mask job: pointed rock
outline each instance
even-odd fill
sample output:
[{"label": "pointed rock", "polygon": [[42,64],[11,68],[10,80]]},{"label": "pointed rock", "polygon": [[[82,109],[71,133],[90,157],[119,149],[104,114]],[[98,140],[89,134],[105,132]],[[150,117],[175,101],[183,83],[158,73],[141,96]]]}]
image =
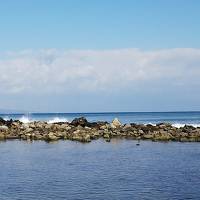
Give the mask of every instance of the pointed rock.
[{"label": "pointed rock", "polygon": [[112,121],[111,126],[112,128],[116,128],[121,126],[123,124],[117,119],[119,118],[116,118]]}]

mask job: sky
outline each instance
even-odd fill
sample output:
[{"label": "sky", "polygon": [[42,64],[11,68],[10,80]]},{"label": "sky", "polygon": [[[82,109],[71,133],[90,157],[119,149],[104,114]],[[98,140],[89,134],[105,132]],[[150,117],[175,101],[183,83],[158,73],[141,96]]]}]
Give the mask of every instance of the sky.
[{"label": "sky", "polygon": [[96,0],[16,0],[0,0],[0,109],[10,109],[34,112],[97,112],[138,111],[195,111],[200,110],[200,24],[200,0],[194,0]]}]

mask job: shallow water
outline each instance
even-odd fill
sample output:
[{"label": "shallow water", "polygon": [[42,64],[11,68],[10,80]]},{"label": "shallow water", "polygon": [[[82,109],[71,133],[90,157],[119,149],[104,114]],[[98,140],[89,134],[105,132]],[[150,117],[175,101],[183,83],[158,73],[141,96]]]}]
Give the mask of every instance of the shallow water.
[{"label": "shallow water", "polygon": [[53,143],[48,143],[41,141],[29,142],[17,141],[8,141],[0,143],[0,154],[1,158],[0,165],[0,200],[31,200],[36,199],[45,200],[54,199],[58,200],[65,199],[75,200],[82,199],[111,199],[190,199],[199,199],[200,195],[200,145],[197,143],[186,143],[172,142],[164,143],[145,141],[141,141],[139,146],[136,145],[137,141],[127,140],[113,140],[109,143],[99,140],[86,144],[68,141],[61,141]]}]

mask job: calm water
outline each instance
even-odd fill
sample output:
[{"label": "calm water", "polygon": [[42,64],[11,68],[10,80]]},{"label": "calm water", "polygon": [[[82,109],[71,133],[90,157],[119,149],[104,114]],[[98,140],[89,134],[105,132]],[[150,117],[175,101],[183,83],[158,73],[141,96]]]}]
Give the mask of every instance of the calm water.
[{"label": "calm water", "polygon": [[200,112],[123,112],[119,113],[37,113],[15,114],[0,114],[0,116],[6,119],[18,119],[24,122],[27,122],[37,120],[35,121],[42,120],[51,122],[66,121],[70,121],[76,117],[80,117],[82,116],[86,117],[89,121],[96,121],[98,120],[111,122],[115,117],[119,118],[123,123],[128,123],[132,122],[139,123],[151,123],[155,124],[161,122],[169,122],[178,126],[181,125],[187,124],[191,124],[196,126],[200,126]]},{"label": "calm water", "polygon": [[31,143],[20,141],[9,141],[0,143],[0,154],[1,158],[0,165],[0,200],[33,200],[37,199],[44,200],[55,200],[68,199],[72,200],[85,199],[119,200],[128,199],[164,199],[199,199],[200,195],[200,147],[199,143],[185,143],[171,142],[167,143],[151,142],[141,142],[140,146],[136,146],[136,141],[128,140],[114,140],[110,143],[100,140],[87,144],[65,141],[60,141],[56,143],[35,142]]}]

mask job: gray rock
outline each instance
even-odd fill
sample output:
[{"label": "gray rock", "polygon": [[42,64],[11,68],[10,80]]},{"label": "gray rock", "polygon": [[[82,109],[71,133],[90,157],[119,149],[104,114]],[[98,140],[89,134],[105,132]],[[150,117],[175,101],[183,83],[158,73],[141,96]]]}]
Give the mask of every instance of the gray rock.
[{"label": "gray rock", "polygon": [[0,131],[7,131],[9,128],[7,126],[3,125],[4,126],[0,126]]},{"label": "gray rock", "polygon": [[129,124],[127,124],[122,128],[126,130],[127,129],[131,129],[133,127]]},{"label": "gray rock", "polygon": [[147,134],[142,137],[145,139],[152,139],[153,137],[153,135]]},{"label": "gray rock", "polygon": [[25,133],[29,133],[33,131],[33,129],[31,128],[27,128],[25,131]]},{"label": "gray rock", "polygon": [[47,136],[47,140],[54,141],[54,140],[58,140],[60,138],[56,136],[55,135],[53,132],[50,132]]},{"label": "gray rock", "polygon": [[112,128],[116,128],[122,126],[121,122],[116,118],[112,121],[111,126]]},{"label": "gray rock", "polygon": [[91,139],[89,134],[87,134],[83,137],[82,142],[91,142]]}]

